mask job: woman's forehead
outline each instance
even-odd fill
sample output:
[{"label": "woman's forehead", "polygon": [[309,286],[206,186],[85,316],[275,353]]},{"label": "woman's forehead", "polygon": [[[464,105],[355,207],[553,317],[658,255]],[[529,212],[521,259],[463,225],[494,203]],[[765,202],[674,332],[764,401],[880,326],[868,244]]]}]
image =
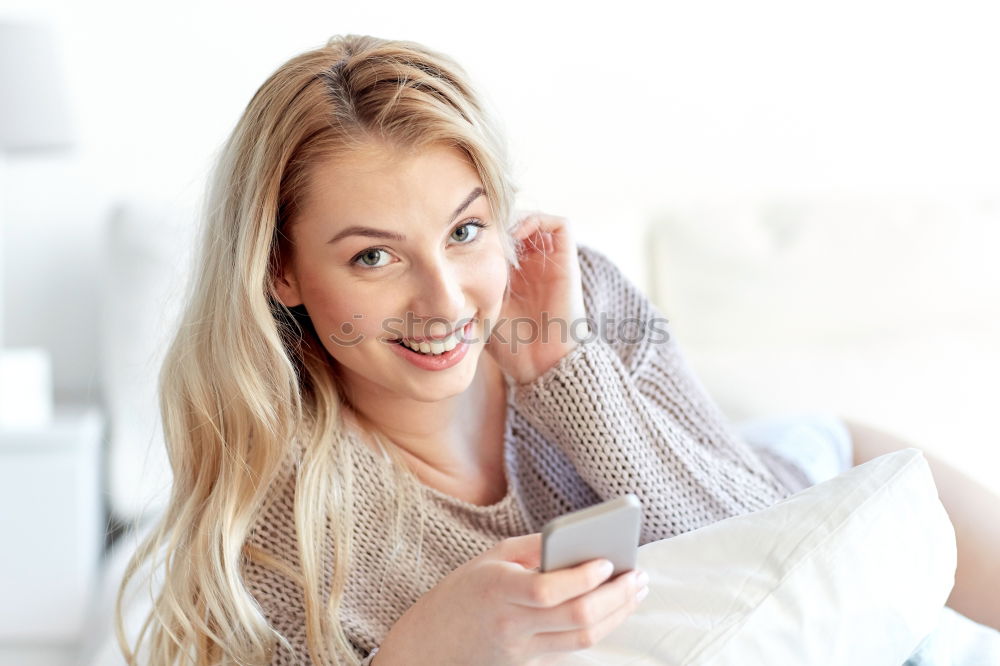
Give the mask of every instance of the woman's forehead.
[{"label": "woman's forehead", "polygon": [[399,215],[431,213],[440,209],[447,213],[453,211],[475,188],[483,186],[478,173],[466,154],[456,147],[435,144],[421,149],[402,150],[379,147],[360,150],[319,165],[312,175],[305,211],[308,217],[319,216],[328,224],[349,225],[370,222],[371,218],[394,217]]},{"label": "woman's forehead", "polygon": [[319,164],[316,170],[319,175],[342,174],[349,174],[362,177],[374,174],[401,174],[420,165],[425,166],[429,164],[455,169],[476,171],[474,164],[468,154],[459,147],[442,142],[434,142],[421,145],[407,146],[379,140],[368,140],[345,152],[328,158]]}]

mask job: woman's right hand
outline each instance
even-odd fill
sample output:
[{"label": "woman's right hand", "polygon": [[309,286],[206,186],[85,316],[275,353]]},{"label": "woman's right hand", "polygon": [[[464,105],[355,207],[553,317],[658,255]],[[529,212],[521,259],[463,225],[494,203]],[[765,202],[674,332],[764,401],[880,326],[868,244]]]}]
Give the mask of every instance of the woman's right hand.
[{"label": "woman's right hand", "polygon": [[645,580],[637,580],[642,572],[635,570],[609,579],[611,571],[600,566],[607,560],[592,560],[570,568],[543,573],[536,570],[540,565],[541,533],[506,539],[447,575],[399,618],[382,642],[372,666],[393,666],[397,664],[446,666],[544,666],[557,663],[569,652],[591,647],[621,624],[638,606],[637,593],[645,587]]}]

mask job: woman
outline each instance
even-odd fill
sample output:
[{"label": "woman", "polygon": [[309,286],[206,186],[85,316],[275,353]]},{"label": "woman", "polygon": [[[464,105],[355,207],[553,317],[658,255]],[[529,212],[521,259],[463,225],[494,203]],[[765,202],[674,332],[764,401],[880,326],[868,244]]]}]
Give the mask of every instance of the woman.
[{"label": "woman", "polygon": [[551,518],[627,492],[637,493],[645,509],[642,544],[771,504],[808,483],[802,471],[778,456],[754,453],[733,431],[686,365],[661,316],[601,253],[576,245],[566,220],[542,214],[516,216],[503,143],[461,68],[450,59],[413,43],[346,35],[288,61],[259,88],[223,150],[206,200],[204,236],[187,308],[160,375],[162,417],[175,479],[169,508],[130,566],[121,590],[146,560],[164,579],[133,656],[119,624],[119,640],[130,661],[265,664],[544,664],[600,640],[633,613],[645,587],[640,571],[613,578],[598,559],[558,572],[539,573],[540,527]]}]

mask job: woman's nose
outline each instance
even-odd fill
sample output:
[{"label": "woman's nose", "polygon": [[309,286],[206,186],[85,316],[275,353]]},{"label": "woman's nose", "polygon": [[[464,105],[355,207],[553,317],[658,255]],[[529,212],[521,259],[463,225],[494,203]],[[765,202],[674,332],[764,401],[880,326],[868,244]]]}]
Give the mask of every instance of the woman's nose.
[{"label": "woman's nose", "polygon": [[[460,272],[445,259],[441,259],[430,264],[416,274],[416,279],[412,287],[411,308],[414,318],[426,324],[439,321],[447,325],[455,325],[466,313],[465,296]],[[439,323],[434,326],[440,330],[421,330],[422,335],[441,335],[449,329]]]}]

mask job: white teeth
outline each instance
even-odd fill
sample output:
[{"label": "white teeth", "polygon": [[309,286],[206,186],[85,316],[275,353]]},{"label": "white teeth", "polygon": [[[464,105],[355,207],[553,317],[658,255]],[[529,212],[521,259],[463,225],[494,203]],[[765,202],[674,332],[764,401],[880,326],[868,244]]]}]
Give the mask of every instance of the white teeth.
[{"label": "white teeth", "polygon": [[463,334],[463,330],[458,330],[443,340],[428,342],[414,342],[404,339],[401,343],[413,350],[424,354],[433,355],[438,355],[450,351],[456,347],[459,343]]}]

